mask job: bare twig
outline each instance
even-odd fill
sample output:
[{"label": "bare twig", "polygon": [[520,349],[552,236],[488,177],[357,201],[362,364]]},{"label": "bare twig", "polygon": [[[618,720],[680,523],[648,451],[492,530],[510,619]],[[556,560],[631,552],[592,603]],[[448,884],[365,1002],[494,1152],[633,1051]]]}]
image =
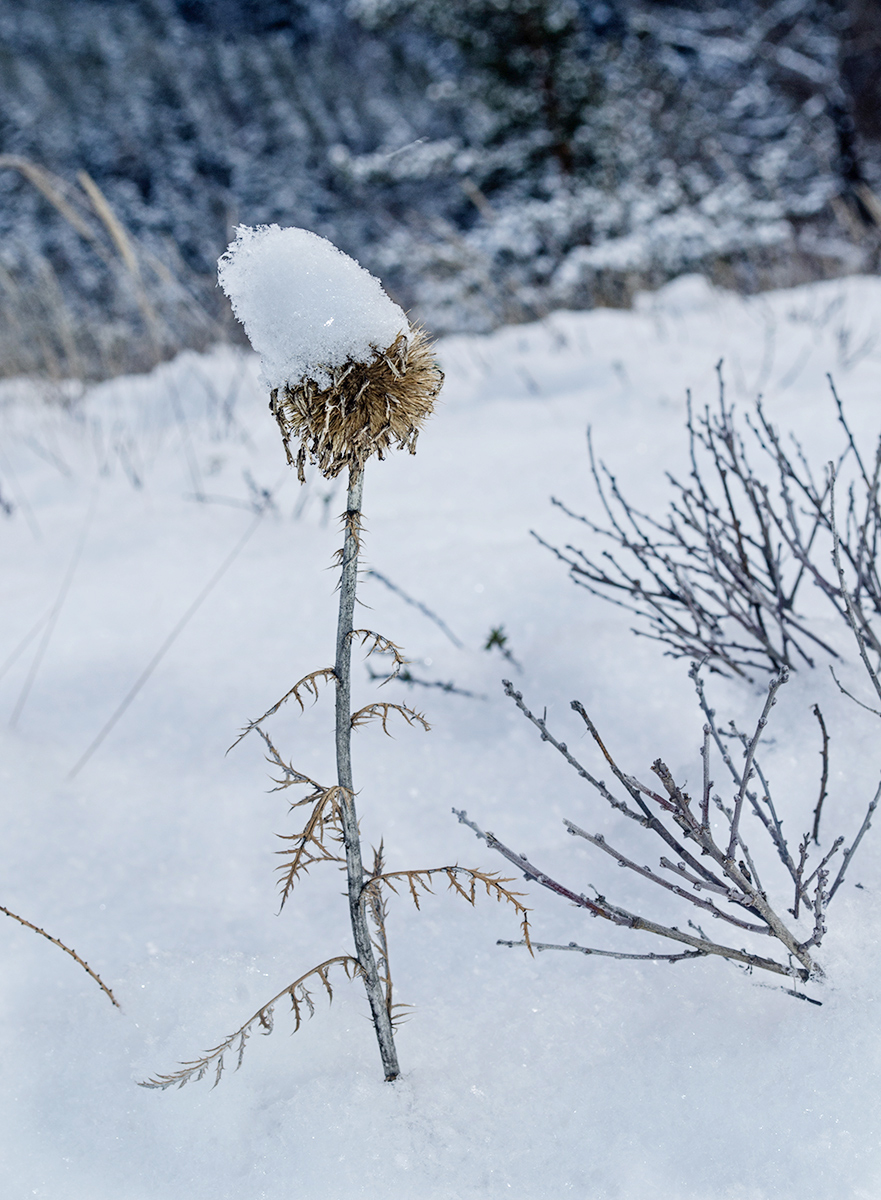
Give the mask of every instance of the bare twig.
[{"label": "bare twig", "polygon": [[368,675],[371,680],[381,680],[380,687],[394,678],[408,686],[419,686],[431,689],[436,689],[446,693],[486,701],[488,696],[458,687],[453,681],[429,680],[423,679],[413,675],[408,665],[401,670],[385,675],[372,671],[368,666]]},{"label": "bare twig", "polygon": [[598,895],[595,903],[575,893],[505,846],[489,833],[487,837],[490,846],[512,862],[525,867],[528,878],[535,881],[578,906],[585,908],[595,916],[601,916],[616,924],[635,930],[643,930],[693,947],[709,955],[715,955],[741,962],[748,966],[787,976],[794,976],[805,980],[812,974],[809,969],[788,967],[774,960],[753,954],[745,950],[721,945],[703,937],[697,938],[683,932],[676,927],[661,925],[611,903],[604,896]]},{"label": "bare twig", "polygon": [[46,939],[74,959],[98,985],[114,1006],[118,1008],[121,1007],[109,987],[103,981],[100,977],[77,952],[44,930],[8,909],[0,904],[0,912]]},{"label": "bare twig", "polygon": [[[688,951],[678,954],[659,954],[655,953],[641,954],[633,954],[585,947],[572,942],[565,945],[542,943],[533,941],[531,944],[534,951],[552,950],[577,952],[586,955],[591,955],[611,958],[621,960],[634,960],[676,962],[698,958],[707,957],[707,951],[703,950]],[[517,942],[499,939],[496,944],[511,947],[526,946],[524,941]]]},{"label": "bare twig", "polygon": [[871,826],[871,820],[881,797],[881,782],[878,787],[869,805],[865,816],[857,835],[849,849],[845,851],[841,867],[829,892],[829,901],[833,897],[843,881],[847,870],[851,862],[855,852],[865,834]]},{"label": "bare twig", "polygon": [[829,759],[828,755],[829,739],[824,719],[818,704],[814,704],[812,710],[820,726],[822,738],[822,747],[821,751],[822,763],[822,770],[818,801],[814,813],[812,837],[815,844],[819,844],[819,829],[823,803],[827,794],[826,789],[828,778]]},{"label": "bare twig", "polygon": [[727,853],[727,857],[733,857],[737,844],[739,827],[743,801],[746,793],[747,784],[751,776],[753,760],[760,737],[766,726],[771,707],[776,703],[776,696],[780,687],[788,681],[788,671],[785,669],[770,683],[766,700],[754,734],[747,748],[746,759],[741,775],[741,783],[736,798]]},{"label": "bare twig", "polygon": [[[651,766],[663,789],[659,792],[620,769],[583,705],[572,702],[617,781],[629,797],[629,803],[619,800],[606,785],[570,755],[567,746],[550,732],[544,716],[537,718],[508,680],[503,686],[521,712],[611,806],[636,820],[642,829],[659,838],[676,853],[676,859],[660,856],[661,873],[613,845],[601,834],[591,834],[567,819],[565,828],[650,884],[660,888],[749,934],[774,938],[787,953],[785,962],[754,953],[751,949],[711,941],[699,928],[699,939],[674,926],[662,924],[621,907],[598,893],[594,899],[554,878],[525,855],[517,853],[472,821],[464,810],[452,810],[457,818],[533,881],[597,917],[633,929],[641,929],[749,967],[804,980],[823,975],[812,954],[826,933],[826,910],[881,798],[881,784],[833,887],[828,887],[828,864],[844,843],[840,837],[807,875],[810,834],[801,841],[797,864],[790,857],[766,778],[755,755],[780,688],[788,677],[784,667],[771,682],[754,732],[749,737],[734,726],[723,735],[709,706],[696,663],[692,671],[705,721],[701,746],[702,782],[699,805],[695,805],[660,758]],[[790,913],[797,919],[802,902],[814,917],[810,936],[799,935],[778,915],[757,873],[754,858],[743,832],[747,813],[756,816],[795,885],[795,901]],[[715,743],[737,788],[731,809],[712,793],[710,752]],[[718,841],[710,814],[711,798],[724,818],[724,840]],[[725,741],[733,739],[744,748],[744,764],[736,765]],[[754,776],[763,787],[761,798],[747,785]],[[588,954],[594,951],[573,943],[571,947]],[[662,873],[672,873],[677,883]]]},{"label": "bare twig", "polygon": [[409,605],[416,608],[440,628],[454,645],[459,649],[463,649],[464,645],[440,617],[421,602],[414,599],[381,573],[372,568],[365,572],[365,577],[376,579],[383,584],[390,590],[399,596]]}]

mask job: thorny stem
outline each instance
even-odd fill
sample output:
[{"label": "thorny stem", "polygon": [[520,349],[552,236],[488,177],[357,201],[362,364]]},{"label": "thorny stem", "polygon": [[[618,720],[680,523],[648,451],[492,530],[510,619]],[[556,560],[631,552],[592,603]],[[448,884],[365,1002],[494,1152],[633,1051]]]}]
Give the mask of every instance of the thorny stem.
[{"label": "thorny stem", "polygon": [[345,849],[350,915],[357,957],[363,976],[381,1055],[386,1081],[394,1080],[400,1074],[390,1015],[376,964],[365,907],[364,871],[354,793],[351,759],[351,649],[359,551],[359,532],[363,486],[363,472],[350,470],[340,588],[340,600],[335,669],[336,683],[336,747],[338,782],[341,792],[340,809]]}]

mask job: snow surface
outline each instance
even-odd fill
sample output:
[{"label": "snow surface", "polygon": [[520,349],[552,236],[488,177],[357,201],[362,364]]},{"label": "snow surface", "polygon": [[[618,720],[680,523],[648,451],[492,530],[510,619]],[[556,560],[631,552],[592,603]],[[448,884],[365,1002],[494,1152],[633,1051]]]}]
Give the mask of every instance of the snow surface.
[{"label": "snow surface", "polygon": [[340,366],[350,360],[369,361],[374,351],[387,348],[410,326],[403,311],[386,295],[379,280],[324,238],[304,229],[270,225],[254,228],[238,226],[236,239],[220,259],[218,277],[262,362],[261,381],[270,390],[309,376],[321,384],[329,380],[326,368]]},{"label": "snow surface", "polygon": [[[340,485],[312,475],[302,490],[287,467],[253,357],[223,349],[45,402],[30,384],[5,385],[0,406],[0,490],[17,508],[0,526],[4,567],[0,581],[0,771],[4,786],[1,902],[75,946],[115,990],[121,1011],[60,951],[7,919],[1,926],[0,1165],[4,1196],[84,1200],[309,1200],[582,1197],[592,1200],[874,1200],[881,1192],[880,845],[875,828],[830,911],[815,1008],[720,960],[651,965],[503,949],[495,939],[518,937],[514,914],[484,898],[472,909],[439,887],[417,913],[405,896],[393,900],[389,929],[397,998],[414,1006],[397,1039],[404,1078],[384,1084],[362,988],[344,981],[296,1035],[282,1010],[272,1036],[251,1039],[240,1071],[162,1094],[134,1084],[212,1047],[300,972],[349,946],[346,905],[335,868],[316,866],[278,916],[275,835],[297,828],[253,734],[226,756],[239,727],[333,655]],[[540,323],[441,343],[447,388],[415,456],[396,455],[366,472],[366,563],[441,616],[465,648],[372,576],[363,578],[364,622],[406,646],[415,676],[453,682],[476,698],[390,683],[379,694],[364,665],[356,668],[354,701],[405,700],[426,712],[433,730],[359,731],[354,759],[365,842],[384,840],[389,867],[465,864],[506,867],[449,814],[454,805],[581,891],[590,884],[658,919],[685,920],[680,911],[566,836],[561,819],[633,838],[512,707],[498,684],[512,666],[481,648],[491,627],[504,623],[526,699],[598,770],[568,701],[582,699],[626,769],[643,774],[660,753],[679,779],[697,778],[701,723],[684,667],[630,632],[627,615],[584,594],[528,533],[583,545],[581,530],[547,502],[552,493],[583,512],[593,505],[583,430],[635,501],[658,512],[669,496],[663,471],[686,469],[684,392],[712,404],[718,358],[741,408],[762,390],[769,414],[821,464],[841,439],[823,373],[832,370],[859,437],[873,445],[879,422],[881,280],[856,278],[742,300],[686,278],[624,312],[557,313]],[[877,720],[838,694],[823,666],[796,674],[775,708],[764,760],[793,840],[817,799],[819,737],[809,706],[820,701],[833,742],[824,836],[853,835],[878,778]],[[268,726],[282,754],[315,779],[330,778],[332,706],[327,692],[303,715],[289,703]],[[609,929],[526,883],[536,939],[661,950],[649,936]],[[204,588],[248,532],[245,543],[114,727],[72,780],[68,775]],[[716,677],[708,685],[716,709],[745,723],[757,716],[760,692]],[[848,655],[842,681],[864,694],[847,640],[819,607],[814,618]],[[252,511],[264,488],[274,501],[261,519]]]}]

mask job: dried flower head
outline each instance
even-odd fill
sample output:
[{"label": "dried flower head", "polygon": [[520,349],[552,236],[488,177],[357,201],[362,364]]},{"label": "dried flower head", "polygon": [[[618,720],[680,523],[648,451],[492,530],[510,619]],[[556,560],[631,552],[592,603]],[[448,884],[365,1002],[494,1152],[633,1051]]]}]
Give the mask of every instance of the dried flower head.
[{"label": "dried flower head", "polygon": [[[381,459],[390,447],[407,448],[414,454],[420,426],[431,412],[444,377],[431,352],[430,342],[421,328],[399,334],[392,345],[383,350],[375,350],[368,362],[350,360],[338,367],[323,370],[330,379],[329,385],[307,378],[271,391],[270,409],[279,424],[289,463],[296,466],[301,483],[307,458],[328,478],[336,477],[346,466],[358,473],[374,453]],[[292,451],[291,440],[301,443],[295,457]]]},{"label": "dried flower head", "polygon": [[[391,446],[414,448],[419,428],[430,411],[443,379],[423,331],[411,327],[404,312],[384,291],[378,279],[327,240],[307,230],[274,226],[238,227],[237,236],[219,261],[219,279],[262,362],[261,379],[271,391],[271,409],[280,426],[289,462],[296,465],[302,482],[307,457],[330,479],[347,466],[357,474],[373,453],[381,458]],[[292,452],[291,441],[300,441],[299,450]]]}]

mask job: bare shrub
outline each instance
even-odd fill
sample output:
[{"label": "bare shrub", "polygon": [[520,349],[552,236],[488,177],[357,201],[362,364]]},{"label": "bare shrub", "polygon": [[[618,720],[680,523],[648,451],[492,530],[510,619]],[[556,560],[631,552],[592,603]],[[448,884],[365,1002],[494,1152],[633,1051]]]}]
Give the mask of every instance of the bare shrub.
[{"label": "bare shrub", "polygon": [[[779,691],[790,676],[785,664],[770,682],[763,707],[751,734],[741,730],[732,721],[723,729],[707,700],[700,671],[705,661],[692,663],[690,673],[704,720],[701,750],[702,776],[700,799],[695,799],[676,781],[662,758],[655,759],[651,768],[660,785],[651,786],[621,769],[584,706],[577,699],[571,702],[618,784],[616,791],[591,773],[547,727],[546,715],[536,716],[510,681],[502,681],[506,693],[541,735],[608,804],[665,845],[656,868],[643,864],[638,851],[622,850],[610,844],[602,833],[593,834],[565,819],[566,830],[616,861],[618,865],[749,938],[750,948],[711,939],[697,923],[688,918],[690,933],[623,908],[594,889],[593,897],[560,882],[471,820],[465,811],[452,809],[457,818],[532,880],[594,916],[633,930],[642,930],[689,947],[680,953],[629,953],[580,945],[574,941],[564,946],[531,941],[530,950],[567,950],[615,958],[678,961],[712,955],[803,983],[824,976],[816,955],[826,931],[826,911],[842,884],[881,799],[881,782],[869,801],[862,822],[847,847],[841,834],[824,850],[811,851],[811,842],[818,846],[829,768],[829,736],[819,705],[813,705],[822,736],[822,767],[818,798],[811,817],[807,809],[797,854],[790,849],[758,752]],[[823,493],[832,545],[833,570],[839,586],[832,594],[857,644],[860,658],[880,706],[875,708],[851,694],[836,680],[841,691],[881,719],[881,680],[869,654],[875,647],[857,598],[846,585],[845,542],[839,534],[835,506],[836,466],[828,462]],[[783,870],[766,886],[757,870],[756,836],[769,844]],[[714,789],[711,758],[714,747],[733,786],[728,804]],[[771,938],[783,960],[758,952],[756,939]],[[870,579],[874,576],[874,559],[863,564],[848,562]],[[872,479],[861,473],[870,495],[877,495],[877,465]],[[851,488],[847,511],[848,529],[854,519],[854,494]],[[800,916],[808,919],[809,927],[798,930]],[[792,898],[791,906],[783,907],[786,890]],[[736,749],[742,750],[742,763],[735,762]]]},{"label": "bare shrub", "polygon": [[[644,864],[640,849],[624,851],[566,819],[566,829],[652,885],[673,894],[703,915],[737,931],[738,942],[712,940],[692,919],[687,921],[692,933],[625,909],[594,889],[593,897],[558,881],[467,818],[465,811],[452,810],[495,850],[524,872],[525,876],[611,924],[651,933],[689,947],[687,952],[633,954],[578,945],[554,946],[532,940],[533,949],[566,949],[624,959],[660,959],[672,962],[713,955],[801,982],[824,975],[815,955],[826,932],[826,909],[843,882],[855,852],[868,829],[881,795],[881,784],[870,801],[863,821],[848,849],[841,835],[810,864],[811,827],[806,814],[806,830],[794,855],[790,848],[757,752],[780,688],[789,678],[785,668],[770,683],[762,711],[750,735],[731,724],[723,730],[707,702],[698,664],[690,670],[704,718],[701,795],[696,799],[676,783],[664,760],[657,758],[651,768],[659,783],[651,786],[624,771],[608,749],[590,716],[578,700],[571,703],[618,782],[615,791],[594,776],[548,728],[544,717],[535,716],[509,681],[504,682],[505,692],[540,733],[616,812],[623,814],[664,845],[657,869]],[[769,840],[783,869],[783,878],[764,883],[756,866],[755,835]],[[729,804],[713,788],[711,755],[714,747],[735,787]],[[783,960],[758,951],[758,939],[771,938]],[[810,920],[810,928],[800,933],[795,924],[803,914]],[[783,908],[784,888],[788,885],[791,905]],[[735,762],[735,748],[742,749],[743,763]],[[746,949],[739,943],[745,934],[753,945]],[[813,824],[818,828],[820,803]]]},{"label": "bare shrub", "polygon": [[[726,401],[720,361],[718,409],[695,414],[689,392],[687,425],[691,471],[685,483],[668,473],[673,495],[666,517],[660,520],[635,508],[624,495],[615,476],[596,459],[588,430],[591,471],[606,523],[575,514],[558,498],[551,502],[596,534],[607,546],[598,553],[568,545],[562,551],[533,535],[567,565],[573,582],[634,614],[640,622],[633,632],[662,642],[668,655],[707,660],[711,669],[744,676],[754,669],[774,672],[804,664],[813,666],[818,652],[836,659],[836,652],[797,610],[803,589],[813,584],[840,619],[847,619],[832,561],[831,480],[825,472],[818,480],[794,434],[786,442],[768,419],[760,401],[739,423],[733,405]],[[880,653],[881,580],[876,561],[881,525],[878,484],[881,477],[881,439],[871,458],[859,450],[830,376],[829,383],[845,439],[834,468],[851,470],[846,515],[839,542],[854,614],[862,636],[875,653]]]}]

